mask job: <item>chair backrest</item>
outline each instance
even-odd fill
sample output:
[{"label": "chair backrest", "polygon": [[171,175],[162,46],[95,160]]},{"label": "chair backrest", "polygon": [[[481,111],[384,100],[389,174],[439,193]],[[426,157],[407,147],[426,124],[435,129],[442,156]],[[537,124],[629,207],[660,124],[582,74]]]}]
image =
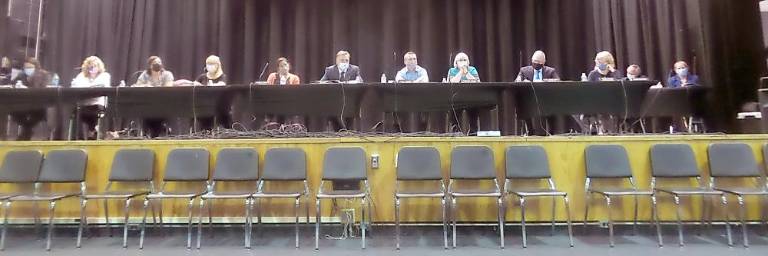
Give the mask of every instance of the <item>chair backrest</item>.
[{"label": "chair backrest", "polygon": [[433,147],[404,147],[399,150],[397,157],[396,175],[398,180],[442,180],[442,173],[440,156],[438,150]]},{"label": "chair backrest", "polygon": [[450,179],[473,179],[477,180],[482,179],[492,179],[496,178],[495,162],[492,150],[486,146],[458,146],[453,149],[451,153],[451,168]]},{"label": "chair backrest", "polygon": [[700,172],[692,148],[686,144],[658,144],[652,146],[650,151],[652,175],[654,177],[670,178],[683,177],[700,177]]},{"label": "chair backrest", "polygon": [[38,182],[53,183],[66,183],[83,182],[85,179],[85,174],[87,163],[87,154],[84,150],[78,149],[69,149],[67,150],[52,150],[47,153],[42,166],[38,180]]},{"label": "chair backrest", "polygon": [[751,148],[749,145],[742,143],[715,143],[709,145],[708,152],[710,171],[712,177],[756,177],[761,176],[760,170],[755,159]]},{"label": "chair backrest", "polygon": [[275,148],[267,150],[264,161],[265,161],[262,176],[262,180],[276,180],[293,181],[306,180],[307,176],[307,164],[306,153],[300,148]]},{"label": "chair backrest", "polygon": [[258,172],[259,158],[258,153],[255,149],[249,148],[224,148],[219,151],[217,155],[217,159],[212,179],[216,181],[254,181],[258,179]]},{"label": "chair backrest", "polygon": [[586,173],[587,178],[628,178],[632,177],[632,172],[627,153],[624,147],[620,145],[588,145],[585,151]]},{"label": "chair backrest", "polygon": [[517,178],[530,179],[536,179],[551,178],[551,173],[547,154],[543,147],[534,145],[528,146],[511,146],[506,149],[505,158],[506,174],[506,178],[513,179]]},{"label": "chair backrest", "polygon": [[325,153],[323,165],[323,180],[367,180],[367,164],[365,151],[359,147],[338,147],[336,148],[329,148]]},{"label": "chair backrest", "polygon": [[0,182],[5,183],[34,183],[39,177],[40,171],[43,159],[43,155],[40,151],[32,150],[15,150],[7,153],[0,167]]},{"label": "chair backrest", "polygon": [[205,148],[181,148],[172,150],[168,155],[163,181],[207,181],[209,176],[209,162],[210,154]]},{"label": "chair backrest", "polygon": [[145,182],[153,180],[155,157],[154,151],[147,149],[121,149],[115,154],[111,168],[109,179],[110,181],[127,182]]}]

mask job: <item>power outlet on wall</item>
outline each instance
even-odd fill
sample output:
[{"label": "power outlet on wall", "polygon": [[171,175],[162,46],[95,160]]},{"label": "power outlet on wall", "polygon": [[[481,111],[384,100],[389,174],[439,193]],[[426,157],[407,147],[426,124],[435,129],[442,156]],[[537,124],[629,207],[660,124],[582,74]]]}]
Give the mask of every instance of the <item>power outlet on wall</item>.
[{"label": "power outlet on wall", "polygon": [[371,157],[371,168],[374,169],[378,169],[380,166],[380,158],[378,154],[372,154]]}]

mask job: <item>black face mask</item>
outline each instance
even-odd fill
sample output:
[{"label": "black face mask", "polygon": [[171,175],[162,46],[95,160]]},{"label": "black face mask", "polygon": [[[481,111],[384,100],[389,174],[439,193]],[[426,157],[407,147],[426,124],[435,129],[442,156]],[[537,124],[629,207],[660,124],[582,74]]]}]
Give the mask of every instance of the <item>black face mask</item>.
[{"label": "black face mask", "polygon": [[160,72],[162,70],[162,66],[161,64],[153,63],[151,66],[151,70],[155,72]]},{"label": "black face mask", "polygon": [[543,64],[533,63],[532,64],[533,68],[536,70],[540,70],[542,69],[544,65]]}]

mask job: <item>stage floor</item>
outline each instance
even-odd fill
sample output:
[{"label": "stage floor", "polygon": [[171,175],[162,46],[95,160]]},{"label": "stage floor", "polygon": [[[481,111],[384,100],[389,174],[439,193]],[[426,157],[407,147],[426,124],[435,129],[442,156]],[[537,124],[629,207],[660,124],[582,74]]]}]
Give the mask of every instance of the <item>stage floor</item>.
[{"label": "stage floor", "polygon": [[[665,228],[665,246],[661,248],[657,246],[655,237],[648,226],[641,226],[637,235],[633,235],[630,225],[617,229],[616,247],[610,248],[607,243],[607,230],[593,227],[585,234],[580,226],[575,229],[575,247],[569,248],[567,233],[560,227],[551,237],[549,226],[528,228],[528,248],[522,249],[519,226],[508,226],[506,230],[506,248],[502,251],[498,246],[498,235],[492,227],[458,227],[459,241],[456,249],[443,250],[441,227],[404,227],[400,251],[395,250],[394,227],[374,227],[373,236],[369,237],[367,250],[360,250],[360,238],[352,238],[345,240],[321,240],[319,252],[314,250],[314,227],[305,226],[301,228],[300,249],[293,248],[293,228],[289,226],[268,226],[254,229],[252,250],[242,248],[242,230],[238,225],[227,228],[215,228],[214,237],[209,237],[205,232],[201,250],[186,250],[186,228],[179,227],[162,234],[161,230],[149,231],[144,250],[138,250],[138,233],[134,228],[129,234],[129,245],[127,249],[121,248],[121,237],[115,229],[115,237],[109,237],[104,229],[97,231],[91,239],[84,239],[82,249],[75,249],[76,228],[63,228],[58,230],[51,253],[62,256],[121,255],[159,255],[163,256],[192,255],[315,255],[416,255],[420,256],[477,255],[551,255],[592,256],[612,255],[633,256],[661,255],[668,256],[737,256],[765,255],[768,250],[768,237],[763,236],[765,231],[757,226],[751,228],[759,233],[752,233],[750,238],[751,248],[740,247],[740,236],[735,236],[736,246],[728,248],[721,225],[698,237],[693,227],[686,231],[686,247],[678,247],[676,230],[670,226]],[[32,228],[12,229],[3,255],[35,255],[44,254],[44,239],[35,240]],[[337,224],[333,229],[329,224],[321,234],[337,235],[341,232]]]}]

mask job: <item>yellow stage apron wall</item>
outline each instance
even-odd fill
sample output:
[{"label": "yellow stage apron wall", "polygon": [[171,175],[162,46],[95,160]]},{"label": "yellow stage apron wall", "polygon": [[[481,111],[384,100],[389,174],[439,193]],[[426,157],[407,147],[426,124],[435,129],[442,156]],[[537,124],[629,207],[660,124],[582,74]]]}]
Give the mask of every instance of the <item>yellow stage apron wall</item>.
[{"label": "yellow stage apron wall", "polygon": [[[372,192],[375,222],[394,222],[394,215],[395,155],[398,149],[405,146],[435,146],[440,152],[444,177],[448,178],[450,163],[450,152],[453,147],[463,145],[486,145],[494,150],[496,167],[500,182],[503,183],[504,149],[512,145],[542,145],[548,153],[553,177],[558,188],[567,192],[571,198],[571,213],[574,221],[582,221],[585,207],[584,192],[585,173],[584,164],[584,148],[591,144],[620,144],[625,146],[630,155],[633,172],[639,188],[650,187],[650,170],[649,147],[659,143],[686,143],[692,146],[706,182],[708,170],[706,150],[709,143],[724,142],[744,142],[750,144],[759,163],[763,167],[761,147],[768,139],[767,135],[731,135],[709,136],[694,136],[554,137],[450,138],[419,138],[397,137],[353,138],[321,138],[230,140],[149,141],[0,142],[0,158],[4,158],[6,151],[37,149],[46,152],[53,149],[78,148],[88,151],[88,162],[86,179],[89,192],[103,190],[106,185],[113,156],[117,150],[125,148],[146,148],[154,150],[157,158],[155,180],[158,187],[166,164],[165,158],[171,149],[185,147],[203,147],[211,152],[211,170],[215,164],[216,154],[220,149],[228,147],[252,147],[258,150],[262,166],[266,149],[281,147],[299,147],[307,152],[309,181],[312,196],[310,200],[310,216],[313,221],[315,215],[314,198],[321,175],[323,155],[328,147],[351,146],[362,146],[368,155],[380,154],[380,168],[368,170]],[[402,202],[401,220],[409,222],[439,222],[441,215],[439,199],[407,199]],[[497,212],[494,199],[463,199],[458,202],[458,221],[485,222],[495,221]],[[217,221],[235,221],[244,216],[243,201],[239,200],[217,201],[212,213]],[[271,220],[292,221],[293,211],[293,200],[273,200],[260,204],[264,217],[279,217]],[[551,199],[530,199],[526,215],[529,221],[550,221],[552,208]],[[70,222],[79,218],[79,199],[65,199],[58,205],[56,213],[57,221]],[[187,201],[163,202],[164,215],[172,221],[185,221],[187,214]],[[631,220],[633,215],[633,204],[632,197],[616,200],[613,215],[616,220]],[[687,199],[683,200],[682,217],[687,220],[698,220],[701,215],[701,198]],[[607,214],[604,201],[598,197],[593,197],[589,220],[607,220]],[[10,218],[16,222],[25,222],[34,215],[30,205],[21,203],[15,206]],[[659,198],[661,220],[672,221],[675,215],[672,198],[663,196]],[[91,222],[99,222],[103,215],[103,204],[97,200],[88,203],[87,215],[91,217]],[[507,221],[519,221],[519,203],[513,197],[507,197]],[[639,196],[639,216],[641,221],[651,220],[650,199]],[[755,198],[748,198],[748,219],[757,220],[761,218],[760,201]],[[112,202],[109,206],[110,219],[121,220],[123,203]],[[131,218],[141,217],[141,199],[132,202]],[[562,202],[558,200],[556,207],[556,219],[564,222],[566,215]],[[714,200],[714,219],[720,221],[723,217],[719,200]],[[735,198],[730,198],[731,220],[738,214]],[[331,204],[323,202],[322,217],[331,217]],[[15,190],[17,186],[0,184],[3,193]],[[339,206],[344,207],[354,205],[349,202],[339,202]],[[45,206],[41,204],[41,212],[46,213]],[[305,214],[302,204],[301,217]],[[195,203],[195,217],[198,204]]]}]

